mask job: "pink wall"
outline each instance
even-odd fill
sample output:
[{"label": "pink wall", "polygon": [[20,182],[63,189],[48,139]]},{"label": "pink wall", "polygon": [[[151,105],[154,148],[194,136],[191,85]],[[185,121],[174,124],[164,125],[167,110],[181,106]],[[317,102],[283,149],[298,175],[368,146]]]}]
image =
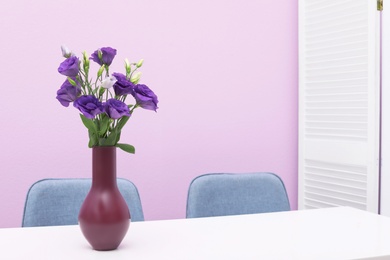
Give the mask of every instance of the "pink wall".
[{"label": "pink wall", "polygon": [[68,0],[44,1],[15,0],[2,3],[0,14],[1,53],[0,72],[2,80],[0,109],[1,135],[0,227],[20,227],[25,195],[30,185],[38,179],[52,177],[91,177],[91,151],[87,147],[87,131],[81,123],[77,111],[72,107],[64,108],[55,100],[56,92],[64,80],[57,72],[57,67],[62,60],[60,46],[63,42],[77,54],[85,50],[90,53],[100,47],[111,46],[119,50],[111,71],[121,71],[124,57],[134,61],[145,58],[142,82],[147,84],[158,94],[160,102],[158,113],[144,110],[137,111],[124,129],[121,140],[136,146],[136,155],[129,155],[118,151],[118,176],[131,179],[140,189],[146,220],[184,217],[188,185],[196,175],[213,172],[243,172],[270,171],[279,174],[285,182],[293,209],[297,203],[297,96],[298,75],[297,54],[297,0],[281,0],[276,4],[262,0],[235,1],[231,0],[163,1],[136,1]]}]

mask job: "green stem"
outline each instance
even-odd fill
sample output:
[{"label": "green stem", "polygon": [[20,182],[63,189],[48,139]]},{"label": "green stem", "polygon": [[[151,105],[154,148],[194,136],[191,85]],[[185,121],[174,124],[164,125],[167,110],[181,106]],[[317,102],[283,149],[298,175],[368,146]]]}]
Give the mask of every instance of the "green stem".
[{"label": "green stem", "polygon": [[80,80],[80,75],[77,75],[76,78],[76,83],[77,83],[81,86],[80,91],[81,89],[81,94],[84,95],[86,94],[85,87],[82,80]]},{"label": "green stem", "polygon": [[130,114],[132,114],[134,110],[138,107],[140,106],[136,104],[137,105],[134,105],[130,111]]},{"label": "green stem", "polygon": [[[131,80],[131,78],[134,72],[136,72],[138,68],[139,67],[135,66],[135,67],[134,71],[133,69],[128,78],[128,80]],[[132,63],[131,65],[137,65],[135,64],[137,63]]]},{"label": "green stem", "polygon": [[83,87],[87,87],[88,93],[89,94],[93,93],[92,92],[92,88],[90,83],[88,79],[88,72],[84,72],[81,70],[79,71],[82,76],[84,79],[85,86]]}]

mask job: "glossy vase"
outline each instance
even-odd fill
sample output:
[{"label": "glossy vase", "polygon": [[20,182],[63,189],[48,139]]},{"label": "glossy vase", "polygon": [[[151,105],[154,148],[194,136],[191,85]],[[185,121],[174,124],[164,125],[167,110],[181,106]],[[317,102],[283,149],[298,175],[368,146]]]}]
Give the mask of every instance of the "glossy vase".
[{"label": "glossy vase", "polygon": [[130,224],[130,215],[128,207],[124,199],[118,189],[116,179],[116,147],[92,147],[92,186],[81,207],[78,219],[81,230],[87,240],[91,245],[93,249],[101,251],[106,250],[114,250],[119,246],[126,234]]}]

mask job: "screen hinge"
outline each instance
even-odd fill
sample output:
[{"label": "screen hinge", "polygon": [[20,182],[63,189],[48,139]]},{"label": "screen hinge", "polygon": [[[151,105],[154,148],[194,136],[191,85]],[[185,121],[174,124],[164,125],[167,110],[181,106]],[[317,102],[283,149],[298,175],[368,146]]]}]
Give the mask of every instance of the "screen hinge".
[{"label": "screen hinge", "polygon": [[382,11],[383,9],[383,0],[377,0],[377,9],[378,11]]}]

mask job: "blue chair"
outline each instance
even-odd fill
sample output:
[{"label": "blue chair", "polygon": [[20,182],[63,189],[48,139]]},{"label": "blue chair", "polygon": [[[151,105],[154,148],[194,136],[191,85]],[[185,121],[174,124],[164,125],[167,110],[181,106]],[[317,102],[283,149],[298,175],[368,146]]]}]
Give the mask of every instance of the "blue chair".
[{"label": "blue chair", "polygon": [[290,210],[290,206],[287,193],[283,182],[278,176],[272,173],[249,173],[239,174],[216,173],[212,174],[207,174],[196,177],[191,183],[188,190],[186,216],[188,218],[206,217],[232,215],[249,214],[270,212],[285,211]]},{"label": "blue chair", "polygon": [[[45,179],[38,181],[32,185],[28,191],[23,214],[22,227],[44,226],[65,225],[78,225],[78,214],[82,204],[91,187],[92,182],[91,178],[85,179],[69,179]],[[118,187],[128,206],[131,216],[131,221],[144,221],[144,217],[141,203],[138,191],[135,185],[129,180],[118,178],[117,183]]]}]

